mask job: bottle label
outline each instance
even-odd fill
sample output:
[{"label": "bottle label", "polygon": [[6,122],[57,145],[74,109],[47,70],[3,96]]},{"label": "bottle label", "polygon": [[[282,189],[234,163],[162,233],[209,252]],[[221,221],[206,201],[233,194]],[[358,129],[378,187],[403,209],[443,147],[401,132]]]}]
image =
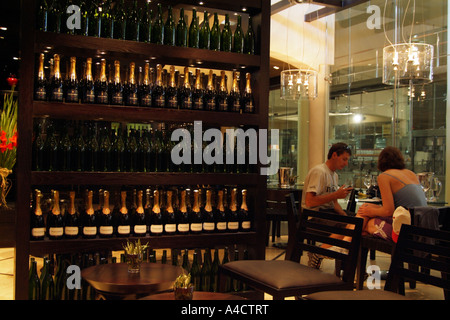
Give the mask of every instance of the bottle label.
[{"label": "bottle label", "polygon": [[141,105],[144,106],[151,106],[151,95],[147,94],[141,96]]},{"label": "bottle label", "polygon": [[66,226],[64,229],[64,234],[70,236],[74,236],[78,235],[79,231],[79,228],[74,226]]},{"label": "bottle label", "polygon": [[241,226],[241,227],[243,230],[247,230],[251,229],[251,221],[242,221]]},{"label": "bottle label", "polygon": [[100,226],[100,227],[99,231],[101,235],[112,235],[113,233],[113,227],[111,226]]},{"label": "bottle label", "polygon": [[227,223],[225,222],[217,222],[216,228],[218,229],[216,230],[223,231],[227,229]]},{"label": "bottle label", "polygon": [[206,102],[206,109],[210,111],[214,111],[215,109],[215,102],[213,98],[209,99]]},{"label": "bottle label", "polygon": [[165,104],[164,97],[163,95],[158,95],[155,100],[155,107],[162,108],[163,108]]},{"label": "bottle label", "polygon": [[233,107],[232,105],[233,109],[232,111],[234,112],[238,112],[240,111],[240,107],[239,100],[236,99],[236,100],[233,105]]},{"label": "bottle label", "polygon": [[112,97],[112,103],[115,104],[122,104],[123,102],[123,97],[121,93],[115,93]]},{"label": "bottle label", "polygon": [[184,102],[183,102],[185,110],[186,109],[192,109],[192,98],[189,96],[188,96],[184,98]]},{"label": "bottle label", "polygon": [[150,229],[151,233],[157,234],[161,234],[163,231],[163,225],[151,225]]},{"label": "bottle label", "polygon": [[166,233],[175,233],[176,231],[176,224],[165,224],[164,229]]},{"label": "bottle label", "polygon": [[61,88],[57,88],[52,91],[52,100],[55,101],[63,101],[63,92]]},{"label": "bottle label", "polygon": [[46,100],[46,92],[45,88],[41,88],[43,87],[39,88],[35,91],[35,99],[38,100]]},{"label": "bottle label", "polygon": [[191,223],[190,226],[190,230],[193,232],[201,232],[202,230],[202,223]]},{"label": "bottle label", "polygon": [[179,230],[177,231],[181,233],[185,233],[189,232],[189,224],[185,223],[187,224],[178,224],[177,229]]},{"label": "bottle label", "polygon": [[84,96],[84,99],[85,103],[94,103],[95,101],[95,97],[94,90],[89,90],[89,92],[88,90]]},{"label": "bottle label", "polygon": [[130,232],[130,226],[128,225],[120,225],[122,226],[118,226],[117,232],[119,233],[117,234],[129,234]]},{"label": "bottle label", "polygon": [[32,228],[31,233],[32,236],[35,237],[44,237],[45,233],[45,228]]},{"label": "bottle label", "polygon": [[145,225],[135,225],[134,228],[134,233],[139,234],[145,234],[147,230],[147,226]]},{"label": "bottle label", "polygon": [[127,105],[137,105],[138,103],[138,98],[136,93],[133,93],[129,95],[127,99]]},{"label": "bottle label", "polygon": [[89,226],[91,227],[83,227],[83,234],[88,236],[92,236],[97,234],[97,227],[93,226],[95,227]]},{"label": "bottle label", "polygon": [[194,99],[193,100],[193,109],[196,110],[201,110],[203,109],[203,105],[202,100],[201,98],[196,98]]},{"label": "bottle label", "polygon": [[228,109],[228,107],[227,102],[225,98],[219,98],[218,107],[219,111],[227,111]]},{"label": "bottle label", "polygon": [[58,237],[63,235],[63,227],[50,227],[49,230],[49,235],[54,237]]},{"label": "bottle label", "polygon": [[78,90],[76,89],[68,89],[67,92],[67,102],[78,102]]},{"label": "bottle label", "polygon": [[238,230],[239,226],[239,223],[237,222],[228,222],[227,224],[227,228],[232,231],[237,230]]},{"label": "bottle label", "polygon": [[101,91],[97,96],[97,103],[102,104],[107,104],[108,102],[108,97],[107,92],[103,91]]},{"label": "bottle label", "polygon": [[215,229],[215,223],[213,222],[204,222],[203,225],[203,230],[208,231],[214,231]]},{"label": "bottle label", "polygon": [[244,108],[244,112],[249,113],[253,113],[254,111],[254,107],[252,101],[250,101],[252,100],[248,101],[248,103],[246,103]]}]

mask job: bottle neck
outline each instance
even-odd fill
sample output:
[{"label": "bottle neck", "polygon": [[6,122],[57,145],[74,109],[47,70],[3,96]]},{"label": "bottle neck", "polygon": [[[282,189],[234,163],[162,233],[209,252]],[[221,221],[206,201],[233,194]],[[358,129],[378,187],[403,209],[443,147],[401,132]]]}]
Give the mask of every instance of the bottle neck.
[{"label": "bottle neck", "polygon": [[73,81],[77,80],[76,79],[76,60],[75,58],[71,58],[70,76],[70,80]]},{"label": "bottle neck", "polygon": [[200,72],[198,69],[196,73],[196,78],[195,89],[196,89],[200,90],[201,88],[201,77]]},{"label": "bottle neck", "polygon": [[158,214],[160,213],[159,196],[159,193],[156,189],[154,192],[154,203],[153,207],[152,212]]},{"label": "bottle neck", "polygon": [[246,85],[245,92],[249,94],[251,94],[252,90],[251,89],[251,81],[250,74],[247,74],[246,79]]},{"label": "bottle neck", "polygon": [[167,212],[172,213],[174,212],[172,204],[172,191],[168,191],[167,193],[167,197],[166,210]]},{"label": "bottle neck", "polygon": [[213,73],[211,69],[208,77],[208,80],[207,89],[212,91],[213,89]]},{"label": "bottle neck", "polygon": [[223,191],[219,191],[218,193],[218,197],[217,210],[222,211],[224,211],[223,196]]},{"label": "bottle neck", "polygon": [[245,190],[243,190],[242,195],[242,197],[241,210],[248,211],[247,202],[246,204],[246,199],[247,195]]},{"label": "bottle neck", "polygon": [[101,66],[100,81],[103,82],[107,82],[106,71],[106,64],[105,60],[102,60],[101,62]]},{"label": "bottle neck", "polygon": [[87,203],[86,213],[89,215],[93,215],[94,214],[93,203],[93,192],[91,191],[89,191]]},{"label": "bottle neck", "polygon": [[88,81],[92,81],[92,62],[91,58],[88,58],[86,66],[86,80]]},{"label": "bottle neck", "polygon": [[115,71],[114,82],[117,84],[121,82],[120,75],[120,65],[117,61],[115,64]]},{"label": "bottle neck", "polygon": [[157,65],[157,72],[156,85],[158,86],[162,86],[162,69],[160,65]]},{"label": "bottle neck", "polygon": [[184,73],[184,87],[186,88],[190,88],[189,76],[189,72],[188,68],[185,68]]},{"label": "bottle neck", "polygon": [[72,215],[76,213],[75,206],[75,192],[73,191],[71,191],[69,195],[70,199],[70,206],[68,212],[71,216]]},{"label": "bottle neck", "polygon": [[149,73],[149,66],[150,65],[146,64],[144,70],[144,76],[143,83],[144,85],[148,85],[150,84]]},{"label": "bottle neck", "polygon": [[180,211],[184,213],[187,212],[186,199],[186,191],[182,191],[181,194],[181,198]]},{"label": "bottle neck", "polygon": [[176,86],[175,79],[175,71],[173,67],[171,67],[170,76],[170,84],[169,82],[170,87],[174,88]]},{"label": "bottle neck", "polygon": [[44,54],[41,54],[39,64],[38,74],[38,78],[41,80],[43,80],[45,79],[44,66]]},{"label": "bottle neck", "polygon": [[37,216],[42,216],[41,203],[42,194],[39,191],[36,195],[36,201],[34,214]]},{"label": "bottle neck", "polygon": [[192,211],[197,213],[200,212],[199,199],[199,195],[197,190],[195,190],[194,193],[194,202],[193,206]]},{"label": "bottle neck", "polygon": [[55,79],[61,79],[60,68],[60,61],[59,57],[55,56],[54,59],[54,67],[53,71],[54,75],[53,75]]},{"label": "bottle neck", "polygon": [[143,193],[144,192],[140,191],[138,193],[137,207],[136,212],[140,214],[142,214],[144,213],[143,202]]},{"label": "bottle neck", "polygon": [[237,192],[234,188],[231,194],[231,198],[230,209],[232,211],[236,211],[237,209],[237,201],[236,201],[237,199],[236,194]]},{"label": "bottle neck", "polygon": [[121,205],[120,212],[123,214],[127,214],[128,212],[126,205],[126,192],[122,192],[121,195]]},{"label": "bottle neck", "polygon": [[58,191],[54,191],[53,200],[54,204],[53,202],[52,214],[57,215],[58,215],[62,212],[60,212],[59,199],[59,193]]},{"label": "bottle neck", "polygon": [[106,191],[104,193],[104,200],[102,211],[102,213],[106,215],[110,214],[109,201],[109,193],[110,192]]},{"label": "bottle neck", "polygon": [[135,66],[133,62],[131,65],[130,63],[130,70],[129,79],[129,83],[134,85],[136,83],[135,78]]},{"label": "bottle neck", "polygon": [[205,211],[210,212],[212,211],[211,194],[211,191],[209,190],[207,190],[206,194],[206,198]]}]

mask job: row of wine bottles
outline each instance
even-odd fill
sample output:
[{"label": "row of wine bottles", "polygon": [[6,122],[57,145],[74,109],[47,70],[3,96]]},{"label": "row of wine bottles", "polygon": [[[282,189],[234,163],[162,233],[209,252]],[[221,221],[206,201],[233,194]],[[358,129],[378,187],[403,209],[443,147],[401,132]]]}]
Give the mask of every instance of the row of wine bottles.
[{"label": "row of wine bottles", "polygon": [[[35,257],[30,257],[29,280],[29,300],[95,300],[95,291],[83,278],[81,281],[81,289],[70,289],[67,285],[67,277],[71,275],[67,273],[67,267],[71,265],[79,266],[82,269],[95,265],[111,263],[125,263],[125,257],[124,253],[120,253],[120,260],[118,260],[114,253],[110,251],[106,253],[90,253],[64,254],[51,255],[43,257],[43,264],[42,269],[38,273],[38,263]],[[213,258],[209,247],[204,250],[202,262],[202,250],[198,249],[193,250],[191,262],[189,249],[184,249],[182,255],[180,250],[176,249],[171,250],[170,262],[167,254],[167,250],[163,248],[160,263],[164,264],[169,263],[176,266],[181,266],[186,272],[191,274],[191,278],[196,290],[201,291],[218,292],[219,287],[218,278],[218,265],[230,262],[229,253],[229,248],[225,247],[222,253],[219,252],[219,248],[214,248]],[[247,289],[240,282],[227,278],[225,283],[224,292],[237,292]],[[144,254],[144,262],[157,263],[156,251],[152,249],[147,249]],[[234,250],[233,260],[239,260],[239,251],[236,247]],[[245,248],[243,251],[243,259],[248,259],[248,252]]]},{"label": "row of wine bottles", "polygon": [[92,59],[87,57],[84,77],[80,80],[77,75],[77,57],[70,57],[70,68],[65,81],[62,77],[60,66],[60,55],[54,54],[53,60],[53,69],[50,77],[45,77],[44,66],[45,55],[41,53],[39,60],[39,66],[37,78],[35,84],[35,100],[74,103],[105,104],[135,106],[177,109],[183,109],[253,113],[255,109],[251,86],[251,74],[246,72],[246,84],[244,92],[239,89],[238,73],[234,70],[232,86],[228,93],[225,71],[221,71],[220,80],[220,86],[214,85],[215,74],[210,69],[206,88],[203,83],[200,69],[196,68],[195,85],[191,85],[191,78],[188,66],[184,68],[184,80],[179,76],[177,82],[175,68],[170,66],[170,81],[163,81],[163,69],[161,64],[156,64],[156,79],[153,83],[152,71],[149,62],[145,62],[143,81],[138,81],[136,75],[136,62],[130,62],[127,81],[121,80],[120,61],[114,60],[114,77],[110,71],[108,79],[106,73],[106,59],[101,59],[101,68],[99,77],[94,80],[92,73]]},{"label": "row of wine bottles", "polygon": [[196,8],[192,9],[192,17],[189,29],[187,18],[184,12],[184,8],[181,8],[178,23],[175,23],[172,7],[168,5],[166,21],[163,20],[162,4],[158,3],[155,20],[153,17],[153,12],[149,7],[149,1],[145,1],[145,7],[138,8],[137,1],[127,10],[122,0],[118,1],[107,0],[102,2],[98,5],[93,1],[87,3],[83,1],[77,4],[80,8],[80,27],[69,28],[66,22],[73,13],[66,14],[66,9],[72,4],[76,4],[76,0],[64,2],[54,0],[49,7],[46,0],[41,0],[38,12],[37,30],[46,31],[136,41],[184,47],[188,47],[213,50],[251,54],[255,54],[255,35],[252,24],[252,17],[249,18],[247,33],[243,31],[241,23],[241,15],[237,15],[237,21],[234,33],[231,28],[229,14],[225,14],[223,30],[220,29],[218,14],[214,12],[213,24],[210,29],[209,21],[210,15],[204,10],[204,18],[201,27]]},{"label": "row of wine bottles", "polygon": [[[83,122],[75,122],[60,120],[39,119],[35,123],[34,135],[32,147],[32,171],[71,171],[124,172],[163,172],[212,173],[249,173],[256,172],[256,164],[250,164],[248,160],[242,164],[237,164],[237,157],[243,156],[248,159],[249,148],[240,148],[236,142],[233,150],[227,150],[225,142],[223,146],[223,153],[234,151],[234,164],[203,163],[197,164],[193,161],[194,151],[191,152],[191,164],[182,163],[177,166],[171,159],[171,151],[175,144],[171,139],[172,126],[165,124],[158,124],[161,126],[139,125],[133,124],[127,125],[89,121]],[[187,124],[180,126],[189,130],[193,127]]]},{"label": "row of wine bottles", "polygon": [[228,191],[224,188],[218,189],[214,200],[211,187],[205,190],[205,201],[203,205],[200,197],[201,189],[192,190],[188,188],[163,190],[157,188],[145,190],[145,204],[144,202],[144,191],[139,189],[136,193],[136,199],[131,208],[127,203],[127,191],[120,191],[120,200],[111,211],[109,190],[100,190],[100,196],[102,200],[97,209],[94,209],[92,190],[88,190],[82,208],[78,208],[75,203],[75,191],[70,191],[67,211],[62,212],[61,208],[59,191],[52,190],[52,201],[45,220],[41,206],[42,196],[41,190],[35,190],[35,197],[31,215],[31,240],[44,240],[46,235],[51,241],[65,238],[74,239],[81,237],[89,239],[100,237],[104,238],[137,236],[135,237],[170,235],[180,235],[223,232],[243,232],[250,231],[252,226],[252,218],[247,205],[247,190],[242,188],[240,206],[238,202],[238,188],[231,188],[229,202],[227,198]]}]

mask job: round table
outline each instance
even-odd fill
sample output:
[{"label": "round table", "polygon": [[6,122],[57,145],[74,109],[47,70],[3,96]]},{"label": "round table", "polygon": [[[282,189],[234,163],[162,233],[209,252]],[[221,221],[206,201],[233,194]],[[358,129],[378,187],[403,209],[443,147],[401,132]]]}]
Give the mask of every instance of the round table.
[{"label": "round table", "polygon": [[133,297],[136,298],[154,293],[170,290],[178,276],[183,273],[182,267],[167,264],[153,263],[142,263],[140,273],[134,274],[128,272],[128,267],[126,263],[112,263],[93,266],[82,270],[80,275],[98,292],[98,298],[109,299],[120,299]]},{"label": "round table", "polygon": [[[224,293],[214,292],[194,291],[193,300],[246,300],[243,297],[236,295]],[[174,300],[174,293],[172,290],[171,292],[167,292],[156,294],[150,295],[138,300]]]}]

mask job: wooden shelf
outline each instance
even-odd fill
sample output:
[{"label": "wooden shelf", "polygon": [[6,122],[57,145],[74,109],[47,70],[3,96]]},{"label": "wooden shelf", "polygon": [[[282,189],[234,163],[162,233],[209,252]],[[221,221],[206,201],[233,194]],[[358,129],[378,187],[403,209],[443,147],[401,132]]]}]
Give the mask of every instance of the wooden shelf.
[{"label": "wooden shelf", "polygon": [[84,251],[88,252],[108,250],[123,250],[122,246],[127,239],[134,240],[141,239],[141,242],[149,242],[149,247],[153,249],[158,248],[197,248],[212,247],[220,245],[232,245],[238,243],[253,243],[255,240],[256,232],[240,232],[236,233],[217,233],[192,235],[150,236],[136,238],[132,237],[128,238],[120,238],[72,239],[50,240],[30,241],[30,255],[39,256],[50,253],[61,253],[80,252]]},{"label": "wooden shelf", "polygon": [[33,117],[47,117],[63,119],[83,120],[112,121],[122,122],[126,121],[143,123],[152,121],[184,123],[188,122],[201,121],[212,125],[231,126],[235,126],[248,125],[253,126],[260,125],[260,118],[258,114],[241,114],[230,112],[170,109],[106,105],[70,103],[47,102],[41,101],[33,101]]},{"label": "wooden shelf", "polygon": [[35,171],[31,173],[31,185],[105,185],[163,185],[198,185],[256,185],[259,180],[259,174],[239,174],[217,173],[161,173],[111,172],[44,172]]}]

